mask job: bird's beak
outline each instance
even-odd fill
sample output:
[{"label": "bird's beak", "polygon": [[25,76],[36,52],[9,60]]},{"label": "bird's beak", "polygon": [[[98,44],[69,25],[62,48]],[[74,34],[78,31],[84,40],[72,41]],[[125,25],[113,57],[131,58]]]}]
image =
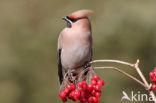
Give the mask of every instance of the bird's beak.
[{"label": "bird's beak", "polygon": [[64,19],[62,20],[69,21],[68,17],[67,19],[67,16],[61,18]]},{"label": "bird's beak", "polygon": [[68,19],[68,16],[63,17],[61,18],[67,22],[67,27],[71,28],[72,24],[71,26],[72,23],[70,19]]},{"label": "bird's beak", "polygon": [[66,17],[62,17],[62,19],[70,23],[72,23],[70,19],[69,20],[68,16],[64,16]]}]

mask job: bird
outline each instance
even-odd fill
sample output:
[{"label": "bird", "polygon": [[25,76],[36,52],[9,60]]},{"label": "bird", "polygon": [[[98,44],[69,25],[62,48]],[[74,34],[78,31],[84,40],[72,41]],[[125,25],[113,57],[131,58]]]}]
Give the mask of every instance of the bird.
[{"label": "bird", "polygon": [[[89,63],[92,59],[92,37],[91,24],[89,20],[88,16],[94,12],[91,10],[83,9],[85,10],[79,10],[72,13],[67,16],[61,18],[67,22],[67,27],[66,27],[61,31],[59,36],[58,39],[57,51],[58,57],[57,61],[58,63],[58,71],[59,81],[61,85],[63,81],[63,73],[62,68],[64,68],[66,74],[68,71],[72,71],[73,75],[75,76],[79,75],[82,70],[86,69],[87,66],[90,66]],[[85,72],[84,76],[88,75],[87,74],[87,72]]]}]

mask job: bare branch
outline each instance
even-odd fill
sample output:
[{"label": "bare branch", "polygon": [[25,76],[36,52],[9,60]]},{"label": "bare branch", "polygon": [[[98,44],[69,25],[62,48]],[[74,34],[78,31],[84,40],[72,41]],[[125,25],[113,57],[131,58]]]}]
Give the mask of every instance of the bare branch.
[{"label": "bare branch", "polygon": [[[134,66],[137,72],[146,86],[148,86],[149,89],[150,87],[150,86],[147,81],[143,74],[142,73],[139,67],[139,62],[140,64],[139,58],[135,64],[135,66]],[[155,103],[156,103],[156,100],[154,92],[149,90],[148,88],[148,91],[154,100]]]},{"label": "bare branch", "polygon": [[154,92],[150,90],[151,87],[148,83],[146,79],[142,73],[139,67],[139,63],[140,63],[138,59],[137,62],[134,64],[133,64],[126,62],[118,60],[111,60],[107,59],[105,60],[95,60],[90,62],[91,64],[95,63],[99,63],[108,62],[109,64],[109,62],[113,63],[117,63],[127,65],[134,68],[137,72],[141,78],[143,82],[142,82],[136,78],[129,74],[125,72],[118,68],[114,67],[94,67],[94,69],[110,69],[115,70],[121,73],[134,80],[140,84],[144,87],[145,87],[145,89],[149,92],[152,97],[154,101],[154,103],[156,103],[156,100]]},{"label": "bare branch", "polygon": [[133,64],[126,62],[118,60],[111,60],[107,59],[105,60],[95,60],[90,62],[91,64],[94,63],[98,63],[102,62],[100,63],[105,62],[110,62],[115,63],[124,64],[129,66],[134,67],[134,64]]},{"label": "bare branch", "polygon": [[130,78],[134,80],[138,83],[142,85],[143,87],[148,88],[146,85],[136,78],[129,74],[118,68],[114,67],[92,67],[97,70],[98,69],[110,69],[115,70],[121,73]]}]

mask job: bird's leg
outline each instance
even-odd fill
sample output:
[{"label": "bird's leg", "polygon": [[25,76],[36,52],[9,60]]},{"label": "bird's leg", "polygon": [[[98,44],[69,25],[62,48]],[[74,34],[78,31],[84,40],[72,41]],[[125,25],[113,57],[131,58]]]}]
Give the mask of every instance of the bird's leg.
[{"label": "bird's leg", "polygon": [[69,68],[67,72],[68,76],[68,82],[71,83],[72,81],[72,77],[71,70]]},{"label": "bird's leg", "polygon": [[76,82],[77,76],[74,72],[73,74],[73,70],[68,69],[68,81],[69,83],[73,83]]}]

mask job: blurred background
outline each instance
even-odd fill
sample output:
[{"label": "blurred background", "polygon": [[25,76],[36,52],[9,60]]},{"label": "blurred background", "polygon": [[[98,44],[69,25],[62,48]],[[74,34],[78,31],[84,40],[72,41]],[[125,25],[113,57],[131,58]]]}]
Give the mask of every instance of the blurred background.
[{"label": "blurred background", "polygon": [[[93,60],[98,59],[117,59],[133,63],[139,58],[141,62],[140,66],[148,81],[150,80],[148,74],[156,64],[156,0],[84,0],[0,0],[0,103],[62,103],[58,96],[59,88],[59,83],[57,73],[57,39],[60,32],[66,25],[65,21],[61,20],[61,17],[69,14],[74,11],[81,9],[92,9],[95,13],[89,17],[92,24],[93,38]],[[138,83],[115,71],[109,70],[99,70],[95,72],[104,80],[105,80],[106,84],[102,89],[103,93],[100,99],[101,103],[110,103],[114,102],[119,103],[121,99],[123,90],[130,95],[131,91],[144,93],[148,93]],[[109,63],[105,64],[99,63],[98,66],[116,66],[139,78],[139,77],[135,71],[127,66]],[[124,99],[123,103],[132,103]]]}]

